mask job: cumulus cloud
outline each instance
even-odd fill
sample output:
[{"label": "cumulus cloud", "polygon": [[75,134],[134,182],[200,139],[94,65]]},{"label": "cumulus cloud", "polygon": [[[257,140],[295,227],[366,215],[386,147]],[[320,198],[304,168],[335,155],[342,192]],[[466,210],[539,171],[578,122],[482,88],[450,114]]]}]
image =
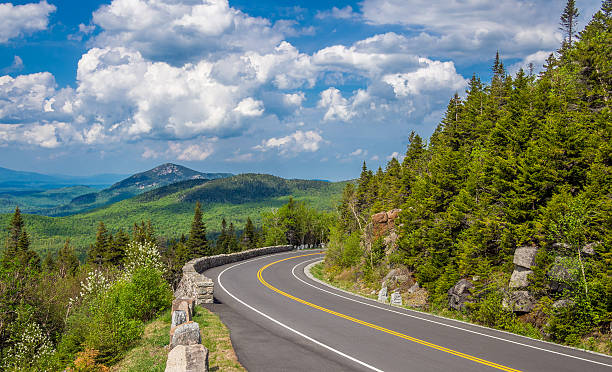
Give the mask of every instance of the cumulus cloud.
[{"label": "cumulus cloud", "polygon": [[359,14],[353,12],[353,8],[349,5],[348,5],[343,8],[338,8],[334,6],[331,10],[323,11],[319,11],[315,16],[316,18],[321,19],[329,18],[342,19],[348,19],[359,18]]},{"label": "cumulus cloud", "polygon": [[133,139],[150,138],[189,139],[199,135],[231,135],[233,131],[240,127],[242,119],[261,115],[263,111],[262,102],[248,96],[248,88],[243,91],[237,86],[220,84],[211,74],[213,64],[204,60],[196,64],[187,64],[181,67],[174,67],[164,62],[153,62],[145,60],[139,52],[117,47],[119,48],[93,48],[86,53],[79,62],[77,77],[79,85],[75,102],[78,111],[89,121],[98,120],[107,127],[117,126],[115,130],[117,134]]},{"label": "cumulus cloud", "polygon": [[217,141],[215,137],[206,141],[206,139],[202,139],[191,141],[178,142],[172,141],[166,143],[165,150],[157,150],[150,147],[145,147],[144,152],[140,155],[145,159],[156,159],[161,158],[174,159],[186,161],[202,161],[206,159],[214,153],[214,148],[213,143]]},{"label": "cumulus cloud", "polygon": [[533,67],[533,73],[536,74],[543,70],[543,67],[551,53],[546,51],[538,51],[527,56],[520,61],[512,65],[508,69],[509,73],[514,74],[518,72],[522,68],[526,73],[530,73],[530,68]]},{"label": "cumulus cloud", "polygon": [[408,8],[403,0],[365,0],[361,5],[363,16],[367,23],[378,25],[399,25],[412,29],[419,28],[424,31],[410,40],[415,50],[438,54],[443,53],[461,55],[468,58],[482,58],[482,54],[476,52],[485,50],[493,52],[497,48],[502,50],[506,55],[515,57],[524,55],[525,51],[553,50],[559,46],[561,36],[558,30],[558,16],[552,17],[549,5],[554,7],[553,14],[561,14],[562,3],[539,5],[537,1],[529,0],[503,0],[492,2],[477,0],[457,1],[435,0],[421,0],[413,1]]},{"label": "cumulus cloud", "polygon": [[177,65],[196,61],[204,57],[218,57],[220,52],[235,51],[243,52],[249,50],[271,51],[282,39],[283,34],[273,29],[267,19],[251,17],[229,6],[228,0],[204,0],[200,1],[188,0],[171,1],[167,0],[113,0],[111,4],[103,6],[93,14],[93,22],[104,30],[95,37],[95,45],[100,47],[111,46],[126,47],[137,50],[146,58],[156,61],[162,61]]},{"label": "cumulus cloud", "polygon": [[424,58],[419,58],[420,67],[414,71],[406,73],[390,74],[383,76],[383,81],[392,86],[396,96],[418,95],[426,91],[435,91],[441,88],[446,89],[462,90],[466,86],[467,82],[462,76],[457,73],[453,62],[446,62],[434,61]]},{"label": "cumulus cloud", "polygon": [[276,138],[272,138],[262,141],[261,145],[256,146],[255,149],[266,151],[270,149],[278,149],[280,153],[284,155],[293,153],[306,152],[313,152],[317,151],[324,140],[320,134],[314,131],[303,131],[299,130],[287,136]]},{"label": "cumulus cloud", "polygon": [[50,14],[56,11],[56,6],[49,4],[45,1],[40,2],[21,5],[14,5],[11,3],[6,3],[0,4],[0,43],[5,43],[12,39],[38,31],[45,30],[48,26],[48,19]]}]

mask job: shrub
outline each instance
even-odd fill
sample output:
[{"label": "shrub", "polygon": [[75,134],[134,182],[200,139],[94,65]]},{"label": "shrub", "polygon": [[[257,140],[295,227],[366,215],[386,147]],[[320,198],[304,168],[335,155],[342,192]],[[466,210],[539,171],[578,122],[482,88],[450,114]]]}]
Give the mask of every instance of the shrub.
[{"label": "shrub", "polygon": [[[34,309],[27,305],[22,304],[17,309],[17,319],[7,327],[10,335],[9,342],[10,346],[3,350],[2,366],[2,370],[7,371],[51,371],[53,368],[52,363],[52,359],[54,352],[51,341],[34,319]],[[24,368],[24,366],[29,366],[29,368]]]}]

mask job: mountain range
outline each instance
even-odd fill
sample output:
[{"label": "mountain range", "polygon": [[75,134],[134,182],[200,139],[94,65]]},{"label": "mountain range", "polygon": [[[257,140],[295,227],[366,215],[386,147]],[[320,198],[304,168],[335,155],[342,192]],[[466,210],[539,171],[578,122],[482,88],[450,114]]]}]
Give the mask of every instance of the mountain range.
[{"label": "mountain range", "polygon": [[[133,224],[151,220],[158,236],[172,239],[188,233],[196,201],[202,203],[203,218],[210,236],[214,237],[220,230],[222,219],[234,224],[237,231],[241,230],[249,217],[257,225],[261,225],[261,214],[285,205],[290,198],[307,203],[311,206],[324,211],[334,211],[347,182],[333,182],[313,180],[286,179],[266,174],[201,173],[175,164],[164,164],[152,169],[126,178],[100,191],[85,187],[76,191],[75,186],[63,189],[66,193],[85,192],[64,204],[58,204],[53,208],[47,209],[45,213],[27,214],[24,218],[33,248],[42,254],[59,249],[68,238],[75,247],[80,257],[84,259],[89,246],[95,239],[96,230],[99,222],[103,222],[114,235],[119,229],[130,232]],[[11,210],[5,209],[4,214],[0,214],[0,235],[4,236],[14,205]],[[62,189],[43,191],[48,198],[55,194],[61,195]],[[21,209],[28,213],[27,209],[20,205]]]}]

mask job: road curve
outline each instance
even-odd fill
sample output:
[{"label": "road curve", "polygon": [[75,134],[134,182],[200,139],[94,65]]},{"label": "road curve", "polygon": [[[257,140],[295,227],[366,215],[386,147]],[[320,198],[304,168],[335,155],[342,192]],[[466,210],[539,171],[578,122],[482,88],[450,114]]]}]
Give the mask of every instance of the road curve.
[{"label": "road curve", "polygon": [[293,251],[261,257],[210,269],[204,273],[215,281],[215,304],[209,306],[228,327],[240,362],[250,371],[513,371],[612,371],[612,358],[598,354],[590,353],[405,309],[390,306],[349,294],[311,280],[303,272],[304,266],[321,258],[320,251]]}]

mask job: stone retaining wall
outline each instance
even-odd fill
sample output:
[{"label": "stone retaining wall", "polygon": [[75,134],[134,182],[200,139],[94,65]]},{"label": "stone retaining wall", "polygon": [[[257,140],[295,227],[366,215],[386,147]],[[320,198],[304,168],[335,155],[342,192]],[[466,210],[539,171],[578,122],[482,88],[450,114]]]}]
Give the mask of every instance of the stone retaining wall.
[{"label": "stone retaining wall", "polygon": [[259,256],[288,251],[294,248],[288,244],[282,246],[276,246],[260,248],[229,254],[224,254],[194,259],[186,263],[183,268],[183,275],[179,284],[176,289],[174,294],[175,298],[194,298],[196,305],[199,305],[213,302],[214,285],[212,280],[201,274],[211,268],[248,259]]}]

